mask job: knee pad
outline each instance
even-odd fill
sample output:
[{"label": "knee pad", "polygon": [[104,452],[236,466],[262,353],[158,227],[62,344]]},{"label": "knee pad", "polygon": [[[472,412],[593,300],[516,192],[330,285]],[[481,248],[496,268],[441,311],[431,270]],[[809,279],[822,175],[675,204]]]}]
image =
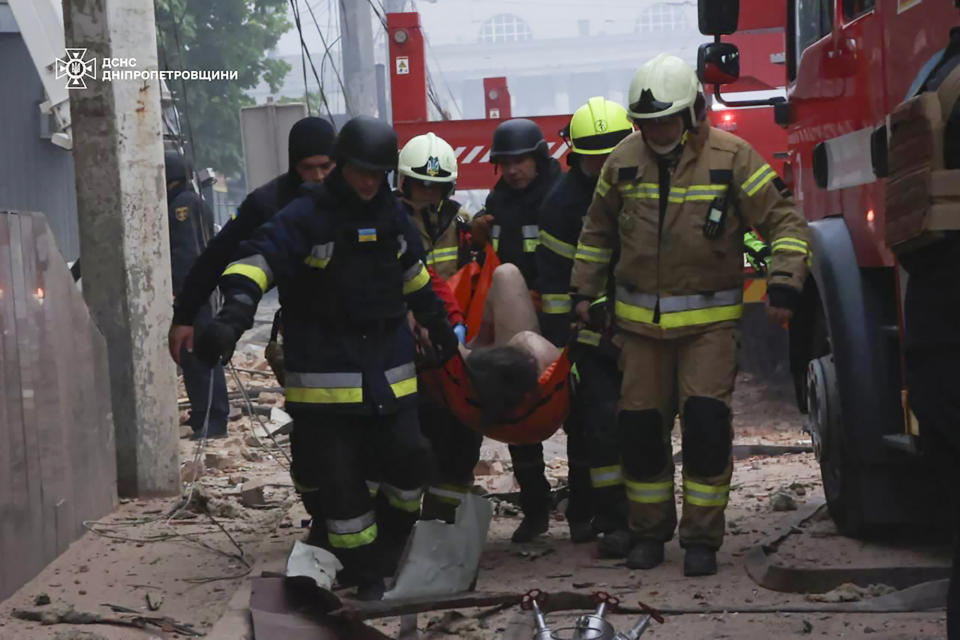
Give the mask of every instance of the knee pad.
[{"label": "knee pad", "polygon": [[723,402],[715,399],[702,397],[690,397],[685,401],[683,416],[684,427],[683,438],[683,460],[685,468],[690,475],[704,477],[719,475],[724,472],[731,454],[732,440],[731,411]]},{"label": "knee pad", "polygon": [[670,447],[664,442],[663,423],[660,411],[656,409],[621,411],[618,418],[622,463],[627,474],[635,478],[655,476],[663,472],[669,464],[670,456]]}]

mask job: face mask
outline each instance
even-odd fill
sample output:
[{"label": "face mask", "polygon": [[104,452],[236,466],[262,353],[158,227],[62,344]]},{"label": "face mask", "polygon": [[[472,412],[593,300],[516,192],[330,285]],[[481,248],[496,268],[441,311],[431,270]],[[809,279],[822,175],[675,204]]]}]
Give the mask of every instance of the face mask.
[{"label": "face mask", "polygon": [[659,145],[650,140],[645,140],[646,144],[658,155],[663,156],[669,155],[671,153],[681,144],[682,136],[667,145]]}]

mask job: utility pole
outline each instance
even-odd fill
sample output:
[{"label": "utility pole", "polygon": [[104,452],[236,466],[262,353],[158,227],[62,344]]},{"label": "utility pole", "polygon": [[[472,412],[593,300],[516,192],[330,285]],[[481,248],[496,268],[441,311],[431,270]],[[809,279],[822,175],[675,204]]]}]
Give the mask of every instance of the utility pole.
[{"label": "utility pole", "polygon": [[96,78],[85,78],[86,88],[70,91],[84,298],[108,346],[113,415],[116,434],[118,493],[122,496],[176,495],[179,491],[178,440],[175,369],[166,352],[166,331],[171,319],[171,278],[158,79],[102,79],[105,60],[126,62],[117,69],[157,70],[157,55],[153,0],[111,0],[107,2],[63,0],[66,47],[86,49],[85,58],[96,57]]},{"label": "utility pole", "polygon": [[342,66],[344,77],[346,110],[350,116],[377,114],[377,94],[374,59],[371,4],[364,0],[339,0]]}]

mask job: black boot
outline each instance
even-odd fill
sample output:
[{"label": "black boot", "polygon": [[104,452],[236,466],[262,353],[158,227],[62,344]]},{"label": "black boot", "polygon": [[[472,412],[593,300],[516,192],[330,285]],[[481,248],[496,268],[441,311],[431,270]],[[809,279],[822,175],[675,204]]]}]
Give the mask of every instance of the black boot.
[{"label": "black boot", "polygon": [[385,589],[384,583],[382,578],[376,578],[362,581],[358,584],[356,594],[356,599],[363,601],[373,601],[382,599]]},{"label": "black boot", "polygon": [[640,540],[634,546],[627,557],[626,565],[628,568],[646,570],[652,569],[658,566],[663,562],[664,556],[664,546],[661,542],[649,540]]},{"label": "black boot", "polygon": [[535,537],[548,531],[549,527],[549,513],[545,512],[536,512],[529,514],[525,514],[523,520],[513,533],[511,539],[515,543],[523,543],[532,541]]},{"label": "black boot", "polygon": [[716,551],[708,547],[701,545],[691,545],[685,549],[684,564],[684,575],[689,577],[716,575],[717,571]]},{"label": "black boot", "polygon": [[627,557],[636,541],[634,536],[628,529],[618,529],[607,533],[599,540],[598,549],[600,556],[604,558],[619,559]]},{"label": "black boot", "polygon": [[571,542],[578,544],[589,542],[595,539],[596,535],[592,525],[591,521],[568,521]]}]

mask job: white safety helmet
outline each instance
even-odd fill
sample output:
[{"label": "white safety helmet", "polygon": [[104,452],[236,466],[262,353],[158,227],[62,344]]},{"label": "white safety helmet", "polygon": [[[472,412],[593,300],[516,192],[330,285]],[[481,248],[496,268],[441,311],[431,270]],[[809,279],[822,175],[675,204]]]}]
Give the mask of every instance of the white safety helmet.
[{"label": "white safety helmet", "polygon": [[446,141],[432,133],[432,132],[412,137],[403,147],[399,154],[398,171],[401,175],[422,181],[448,184],[454,187],[458,173],[458,168],[456,155],[453,149]]},{"label": "white safety helmet", "polygon": [[680,58],[666,54],[660,54],[643,65],[635,74],[629,89],[629,114],[634,120],[655,119],[679,113],[687,113],[689,117],[688,126],[695,126],[698,121],[697,106],[697,97],[702,94],[702,89],[694,69]]}]

